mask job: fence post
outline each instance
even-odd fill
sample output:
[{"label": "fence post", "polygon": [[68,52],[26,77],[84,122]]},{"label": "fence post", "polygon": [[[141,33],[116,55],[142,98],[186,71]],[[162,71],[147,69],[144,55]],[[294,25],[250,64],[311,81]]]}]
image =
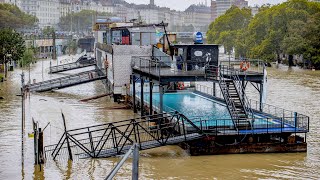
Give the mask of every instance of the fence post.
[{"label": "fence post", "polygon": [[297,112],[294,112],[294,122],[295,131],[296,133],[297,124],[297,120],[298,122],[297,117]]},{"label": "fence post", "polygon": [[[38,144],[38,164],[43,164],[44,162],[43,146],[43,130],[42,132],[40,127],[39,129]],[[41,165],[40,168],[41,170]]]},{"label": "fence post", "polygon": [[69,142],[69,135],[68,135],[66,126],[65,117],[63,113],[62,114],[63,121],[64,125],[64,128],[66,137],[68,152],[69,156],[69,160],[73,161],[73,159],[71,149]]},{"label": "fence post", "polygon": [[132,180],[138,180],[139,176],[139,149],[137,144],[134,144],[133,155],[132,170]]}]

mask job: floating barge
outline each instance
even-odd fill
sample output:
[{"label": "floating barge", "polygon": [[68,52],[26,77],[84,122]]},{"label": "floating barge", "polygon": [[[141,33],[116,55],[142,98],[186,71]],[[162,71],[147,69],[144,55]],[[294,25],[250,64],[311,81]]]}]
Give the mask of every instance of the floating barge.
[{"label": "floating barge", "polygon": [[[100,62],[101,68],[105,69],[110,87],[113,92],[116,101],[125,97],[129,97],[132,108],[135,113],[140,113],[141,116],[159,114],[176,111],[184,115],[205,133],[205,138],[180,143],[180,146],[189,150],[192,155],[243,153],[286,152],[307,152],[306,134],[309,130],[309,117],[301,114],[263,103],[264,84],[266,84],[265,64],[261,61],[245,61],[249,66],[244,69],[242,61],[218,61],[219,50],[218,45],[193,44],[185,45],[174,45],[169,48],[159,49],[154,38],[156,37],[156,28],[162,25],[152,26],[136,26],[110,27],[105,35],[107,43],[97,43],[97,58]],[[249,83],[256,88],[260,97],[259,101],[249,100],[246,95],[246,88]],[[103,66],[107,60],[109,67]],[[164,44],[160,47],[169,46]],[[192,127],[187,129],[192,131]]]},{"label": "floating barge", "polygon": [[[309,116],[287,110],[263,103],[266,90],[266,69],[263,61],[219,61],[219,45],[192,44],[188,45],[173,45],[169,43],[169,39],[165,34],[157,39],[159,28],[165,28],[166,24],[136,25],[128,23],[110,23],[95,32],[96,42],[96,70],[105,83],[109,94],[113,95],[115,102],[127,102],[134,112],[141,115],[137,118],[65,131],[57,144],[44,147],[46,154],[50,153],[55,160],[64,151],[68,151],[69,157],[74,153],[81,158],[91,158],[110,157],[125,153],[136,142],[140,150],[144,150],[169,145],[177,145],[189,151],[191,155],[202,155],[246,153],[272,153],[303,152],[307,151],[306,135],[309,131]],[[246,96],[246,89],[249,84],[253,86],[259,94],[259,101],[250,99]]]}]

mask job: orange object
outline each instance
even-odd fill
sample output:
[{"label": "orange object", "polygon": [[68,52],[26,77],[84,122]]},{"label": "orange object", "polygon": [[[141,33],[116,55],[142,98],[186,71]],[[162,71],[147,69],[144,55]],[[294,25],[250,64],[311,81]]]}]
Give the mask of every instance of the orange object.
[{"label": "orange object", "polygon": [[250,67],[250,62],[244,61],[243,60],[240,64],[240,69],[244,71],[248,70]]},{"label": "orange object", "polygon": [[183,90],[184,88],[184,83],[182,82],[178,82],[177,88],[180,90]]}]

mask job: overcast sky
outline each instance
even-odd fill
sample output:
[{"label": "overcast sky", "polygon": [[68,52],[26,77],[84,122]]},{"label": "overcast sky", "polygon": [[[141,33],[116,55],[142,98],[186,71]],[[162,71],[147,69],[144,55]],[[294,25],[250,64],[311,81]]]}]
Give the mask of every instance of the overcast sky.
[{"label": "overcast sky", "polygon": [[[204,3],[207,1],[205,0],[155,0],[155,4],[159,6],[164,6],[168,7],[172,9],[180,10],[184,10],[189,6],[192,4]],[[249,4],[249,6],[251,6],[256,5],[254,4],[260,5],[268,3],[272,4],[276,4],[286,1],[284,0],[248,0]],[[125,0],[130,3],[143,4],[149,4],[150,0]],[[208,4],[209,6],[211,1],[211,0],[207,0]]]}]

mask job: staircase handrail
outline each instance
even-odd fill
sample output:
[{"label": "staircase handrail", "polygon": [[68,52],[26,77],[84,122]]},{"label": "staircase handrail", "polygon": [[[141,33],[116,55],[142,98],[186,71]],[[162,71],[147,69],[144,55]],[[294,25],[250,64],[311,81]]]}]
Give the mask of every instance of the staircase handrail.
[{"label": "staircase handrail", "polygon": [[236,72],[238,71],[235,71],[234,75],[233,73],[233,79],[236,86],[236,90],[238,91],[240,98],[240,99],[243,104],[245,110],[247,114],[247,115],[251,115],[252,119],[253,119],[254,116],[253,113],[251,106],[247,97],[245,91],[240,82],[241,82],[239,77],[237,73]]},{"label": "staircase handrail", "polygon": [[[234,120],[240,119],[238,115],[233,113],[229,107],[231,106],[234,111],[236,108],[236,107],[233,101],[228,100],[231,99],[231,98],[227,92],[227,89],[225,89],[226,84],[225,80],[223,76],[224,72],[224,70],[220,65],[219,68],[219,84],[221,88],[221,90],[229,110],[231,118]],[[236,127],[235,123],[234,126]],[[234,121],[233,122],[234,124]]]}]

